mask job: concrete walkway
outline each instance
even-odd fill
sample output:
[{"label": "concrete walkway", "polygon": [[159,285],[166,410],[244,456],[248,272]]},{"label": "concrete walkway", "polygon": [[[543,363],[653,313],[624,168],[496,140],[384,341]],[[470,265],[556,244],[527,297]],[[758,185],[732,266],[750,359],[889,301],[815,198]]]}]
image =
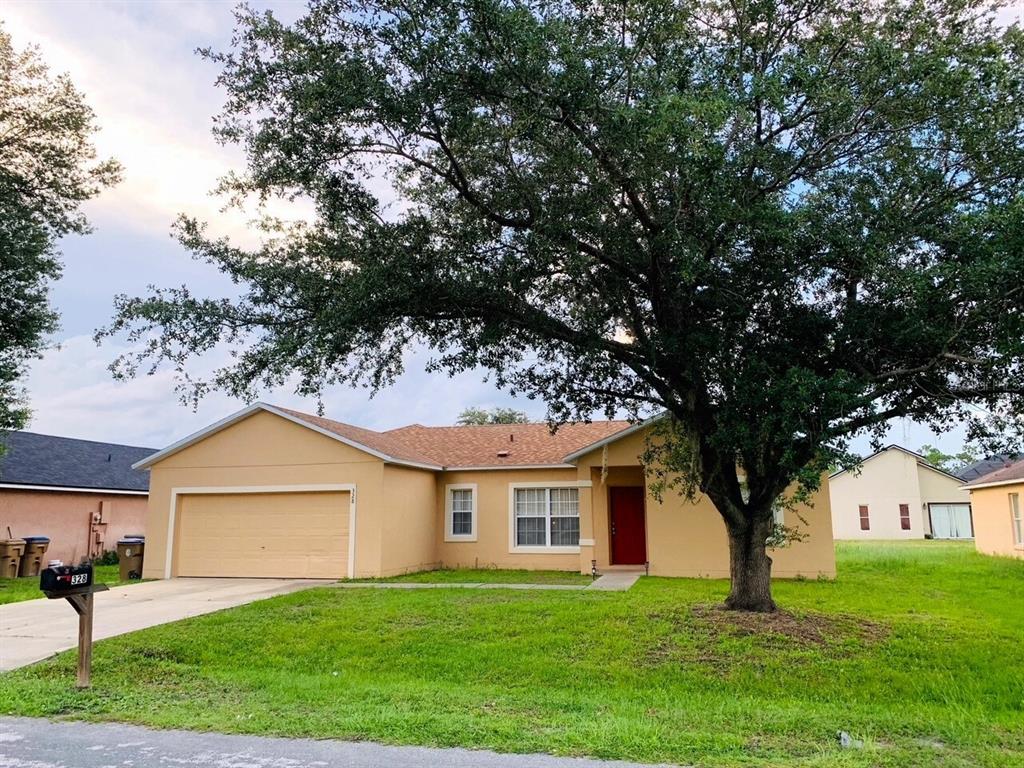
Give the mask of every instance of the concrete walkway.
[{"label": "concrete walkway", "polygon": [[577,591],[587,589],[592,585],[570,585],[531,583],[470,582],[352,582],[346,581],[329,585],[333,587],[350,589],[359,588],[398,589],[440,589],[451,588],[474,589],[503,589],[526,590],[564,590]]},{"label": "concrete walkway", "polygon": [[364,742],[274,738],[179,731],[158,731],[136,726],[74,722],[56,722],[26,718],[0,718],[0,768],[104,768],[127,765],[136,768],[166,768],[170,766],[208,766],[224,768],[435,768],[442,766],[449,768],[657,768],[630,763],[535,755],[514,755],[474,750],[387,746]]},{"label": "concrete walkway", "polygon": [[387,589],[445,589],[450,588],[473,589],[553,590],[580,591],[584,590],[607,591],[628,591],[644,573],[643,571],[618,570],[607,572],[589,584],[568,585],[535,583],[463,582],[370,582],[348,581],[333,583],[331,587],[350,589],[366,588]]},{"label": "concrete walkway", "polygon": [[627,591],[637,582],[640,577],[644,575],[644,571],[608,571],[601,576],[586,588],[590,590],[607,591]]},{"label": "concrete walkway", "polygon": [[[174,578],[112,588],[95,596],[94,621],[94,641],[299,590],[331,583],[317,580],[190,578]],[[0,605],[0,672],[25,666],[77,645],[78,616],[64,599],[42,599]]]}]

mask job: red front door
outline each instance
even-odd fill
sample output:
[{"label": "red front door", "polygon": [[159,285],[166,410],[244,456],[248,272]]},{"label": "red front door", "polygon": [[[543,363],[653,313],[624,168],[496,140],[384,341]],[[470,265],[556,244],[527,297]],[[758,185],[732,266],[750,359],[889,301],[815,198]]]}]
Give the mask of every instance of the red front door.
[{"label": "red front door", "polygon": [[644,500],[644,487],[610,487],[609,494],[611,537],[611,561],[612,565],[629,564],[644,564],[647,558],[646,549]]}]

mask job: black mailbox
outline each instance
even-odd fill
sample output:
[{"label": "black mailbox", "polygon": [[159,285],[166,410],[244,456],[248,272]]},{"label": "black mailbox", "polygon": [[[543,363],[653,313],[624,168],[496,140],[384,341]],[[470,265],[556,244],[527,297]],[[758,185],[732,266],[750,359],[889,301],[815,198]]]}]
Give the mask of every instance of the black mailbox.
[{"label": "black mailbox", "polygon": [[103,584],[94,584],[94,574],[92,564],[84,564],[76,566],[62,566],[46,568],[40,572],[40,588],[49,599],[65,598],[79,616],[77,685],[80,689],[90,687],[91,671],[94,596],[98,592],[108,591],[108,587]]},{"label": "black mailbox", "polygon": [[40,589],[50,597],[61,597],[65,595],[91,591],[93,583],[93,567],[89,563],[77,566],[62,566],[47,568],[41,571],[40,578]]}]

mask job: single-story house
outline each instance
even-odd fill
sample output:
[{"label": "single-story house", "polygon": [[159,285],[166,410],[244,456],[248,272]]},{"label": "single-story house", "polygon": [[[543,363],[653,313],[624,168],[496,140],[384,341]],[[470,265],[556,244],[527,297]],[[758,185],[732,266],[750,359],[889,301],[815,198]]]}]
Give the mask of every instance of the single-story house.
[{"label": "single-story house", "polygon": [[118,539],[129,534],[144,534],[149,480],[149,471],[132,468],[132,464],[152,453],[154,449],[15,431],[0,437],[7,449],[0,459],[0,537],[6,538],[9,530],[14,537],[38,535],[51,538],[46,559],[59,559],[67,563],[76,563],[84,558],[92,558],[115,548]]},{"label": "single-story house", "polygon": [[976,550],[984,554],[1000,555],[1024,559],[1024,458],[1000,468],[967,484],[966,488],[970,494],[974,516]]},{"label": "single-story house", "polygon": [[[614,421],[564,426],[552,434],[545,424],[431,427],[416,424],[386,431],[374,431],[258,402],[136,463],[151,473],[144,576],[301,577],[379,577],[441,567],[494,567],[591,572],[592,561],[600,569],[649,566],[652,575],[729,577],[727,534],[719,514],[705,497],[692,503],[670,494],[659,501],[650,493],[640,461],[647,426]],[[773,552],[775,576],[833,577],[835,570],[827,490],[823,489],[804,510],[806,539]]]},{"label": "single-story house", "polygon": [[838,471],[830,476],[829,483],[834,538],[840,540],[883,539],[918,539],[929,537],[944,539],[967,539],[974,536],[971,512],[970,494],[962,488],[963,480],[928,463],[924,456],[897,445],[890,445],[864,459],[857,469]]}]

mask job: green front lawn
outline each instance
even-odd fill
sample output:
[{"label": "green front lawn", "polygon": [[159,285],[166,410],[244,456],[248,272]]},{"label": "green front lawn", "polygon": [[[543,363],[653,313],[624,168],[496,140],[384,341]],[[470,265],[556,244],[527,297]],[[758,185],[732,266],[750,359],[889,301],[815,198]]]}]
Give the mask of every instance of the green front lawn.
[{"label": "green front lawn", "polygon": [[[39,576],[11,579],[0,579],[0,604],[12,603],[46,597],[39,591]],[[117,586],[133,582],[119,580],[119,565],[94,566],[94,582],[99,583],[104,583],[110,586]]]},{"label": "green front lawn", "polygon": [[419,583],[452,583],[527,584],[589,585],[593,580],[592,576],[569,571],[540,570],[536,571],[509,569],[440,569],[429,571],[423,571],[372,581]]},{"label": "green front lawn", "polygon": [[[73,689],[73,653],[0,677],[0,713],[126,721],[168,727],[566,754],[711,766],[1024,766],[1024,562],[981,557],[967,544],[917,543],[839,546],[839,580],[777,583],[776,598],[790,612],[768,617],[733,616],[713,609],[727,591],[723,581],[644,578],[626,594],[577,591],[314,589],[101,642],[96,646],[92,691]],[[863,750],[839,750],[834,736],[840,729],[865,742]]]}]

